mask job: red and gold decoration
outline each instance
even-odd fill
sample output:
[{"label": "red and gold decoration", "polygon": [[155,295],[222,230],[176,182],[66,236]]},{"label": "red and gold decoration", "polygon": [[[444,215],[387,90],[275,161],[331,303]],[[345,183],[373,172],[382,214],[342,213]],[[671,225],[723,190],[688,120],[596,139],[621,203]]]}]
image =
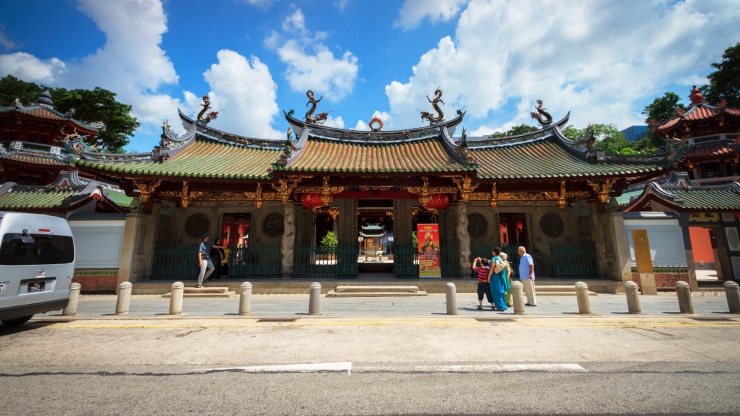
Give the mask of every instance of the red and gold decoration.
[{"label": "red and gold decoration", "polygon": [[418,245],[419,257],[419,278],[441,278],[441,272],[439,255],[440,251],[439,233],[438,224],[417,224]]},{"label": "red and gold decoration", "polygon": [[301,204],[305,207],[311,209],[317,208],[323,206],[322,198],[320,193],[305,193],[301,195]]}]

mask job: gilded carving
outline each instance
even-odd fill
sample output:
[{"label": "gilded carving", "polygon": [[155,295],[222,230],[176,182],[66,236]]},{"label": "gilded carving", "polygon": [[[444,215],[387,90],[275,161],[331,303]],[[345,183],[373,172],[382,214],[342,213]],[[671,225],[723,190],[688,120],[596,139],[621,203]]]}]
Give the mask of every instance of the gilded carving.
[{"label": "gilded carving", "polygon": [[299,182],[303,179],[309,177],[305,176],[292,176],[287,179],[285,178],[280,178],[278,186],[272,185],[273,189],[275,189],[280,198],[281,202],[284,204],[288,204],[291,199],[291,195],[296,188]]},{"label": "gilded carving", "polygon": [[422,181],[422,186],[418,187],[419,186],[414,187],[410,186],[406,188],[409,193],[415,194],[419,196],[419,201],[425,209],[431,200],[432,194],[441,193],[456,193],[458,189],[451,187],[430,187],[428,177],[421,177]]},{"label": "gilded carving", "polygon": [[477,188],[478,184],[472,184],[472,179],[467,176],[460,178],[451,178],[456,185],[459,192],[460,198],[461,201],[467,203],[470,199],[470,197],[474,190]]},{"label": "gilded carving", "polygon": [[134,178],[133,182],[135,186],[139,189],[142,201],[142,202],[147,203],[150,199],[152,194],[161,183],[161,181],[152,182],[148,182],[135,179]]},{"label": "gilded carving", "polygon": [[559,208],[565,208],[567,205],[566,181],[560,181],[560,190],[559,195],[557,200]]},{"label": "gilded carving", "polygon": [[612,179],[606,179],[601,182],[593,181],[589,180],[588,183],[597,195],[600,202],[605,203],[609,200],[609,192],[611,188],[615,181]]}]

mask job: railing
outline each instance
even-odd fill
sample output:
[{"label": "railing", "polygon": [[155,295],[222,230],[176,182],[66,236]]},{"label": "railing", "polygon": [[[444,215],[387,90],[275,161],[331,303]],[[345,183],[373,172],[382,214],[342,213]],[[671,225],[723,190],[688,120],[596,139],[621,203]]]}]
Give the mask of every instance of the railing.
[{"label": "railing", "polygon": [[[240,248],[232,250],[229,265],[229,277],[235,279],[250,278],[276,278],[280,276],[281,255],[279,245],[262,245],[254,244],[247,248]],[[197,261],[197,252],[200,244],[158,244],[155,248],[152,269],[152,280],[195,280],[199,272]]]},{"label": "railing", "polygon": [[300,278],[329,278],[352,279],[357,277],[358,269],[358,248],[356,244],[341,244],[335,247],[322,247],[300,246],[295,246],[295,259],[294,264],[293,277]]},{"label": "railing", "polygon": [[552,277],[558,278],[579,277],[598,277],[598,268],[596,258],[596,252],[594,244],[582,244],[578,245],[556,244],[551,243],[550,247],[552,266]]},{"label": "railing", "polygon": [[416,278],[418,277],[419,270],[418,259],[418,248],[410,244],[395,243],[394,248],[394,267],[395,277],[403,279]]},{"label": "railing", "polygon": [[443,245],[440,249],[440,265],[442,278],[461,278],[460,269],[460,250],[458,245]]}]

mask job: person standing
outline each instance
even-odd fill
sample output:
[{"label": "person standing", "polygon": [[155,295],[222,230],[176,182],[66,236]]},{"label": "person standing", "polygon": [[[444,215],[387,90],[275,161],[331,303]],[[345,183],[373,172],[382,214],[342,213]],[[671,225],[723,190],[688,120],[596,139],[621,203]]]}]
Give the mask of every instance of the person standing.
[{"label": "person standing", "polygon": [[200,271],[198,277],[198,282],[196,288],[203,288],[203,281],[209,277],[214,270],[214,266],[210,258],[211,244],[207,242],[209,238],[208,234],[203,234],[202,241],[199,247],[198,254],[198,258]]},{"label": "person standing", "polygon": [[504,295],[507,289],[507,285],[506,266],[500,256],[501,250],[498,246],[492,250],[493,257],[491,261],[489,273],[489,280],[494,306],[496,311],[503,311],[507,310],[507,306]]},{"label": "person standing", "polygon": [[526,306],[537,306],[536,295],[534,280],[535,280],[534,265],[532,257],[526,252],[526,248],[523,246],[518,247],[518,253],[520,256],[519,271],[520,279],[523,285],[527,300]]},{"label": "person standing", "polygon": [[499,255],[506,267],[506,290],[504,296],[507,307],[513,307],[511,288],[512,271],[510,263],[508,261],[508,254],[502,251]]},{"label": "person standing", "polygon": [[222,267],[221,271],[223,279],[224,278],[228,278],[229,274],[229,265],[231,254],[231,250],[229,246],[224,246],[223,253],[224,253],[222,261]]},{"label": "person standing", "polygon": [[479,304],[477,308],[479,310],[483,310],[482,303],[484,293],[491,306],[491,310],[495,309],[493,303],[489,281],[489,273],[488,260],[479,258],[474,259],[473,266],[473,270],[477,273],[478,281],[477,293]]},{"label": "person standing", "polygon": [[222,275],[221,276],[223,253],[223,247],[220,239],[216,239],[213,245],[211,246],[210,255],[211,260],[215,267],[215,269],[212,274],[211,277],[212,280],[216,280],[221,279]]}]

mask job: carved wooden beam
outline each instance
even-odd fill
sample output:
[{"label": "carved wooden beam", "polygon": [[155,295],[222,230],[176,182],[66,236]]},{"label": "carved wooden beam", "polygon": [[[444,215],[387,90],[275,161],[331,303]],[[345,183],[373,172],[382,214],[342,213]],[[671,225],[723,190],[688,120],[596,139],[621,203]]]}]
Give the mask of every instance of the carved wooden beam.
[{"label": "carved wooden beam", "polygon": [[142,181],[137,179],[133,179],[134,185],[139,189],[141,197],[143,203],[148,203],[153,193],[156,189],[161,184],[160,180],[153,182]]}]

